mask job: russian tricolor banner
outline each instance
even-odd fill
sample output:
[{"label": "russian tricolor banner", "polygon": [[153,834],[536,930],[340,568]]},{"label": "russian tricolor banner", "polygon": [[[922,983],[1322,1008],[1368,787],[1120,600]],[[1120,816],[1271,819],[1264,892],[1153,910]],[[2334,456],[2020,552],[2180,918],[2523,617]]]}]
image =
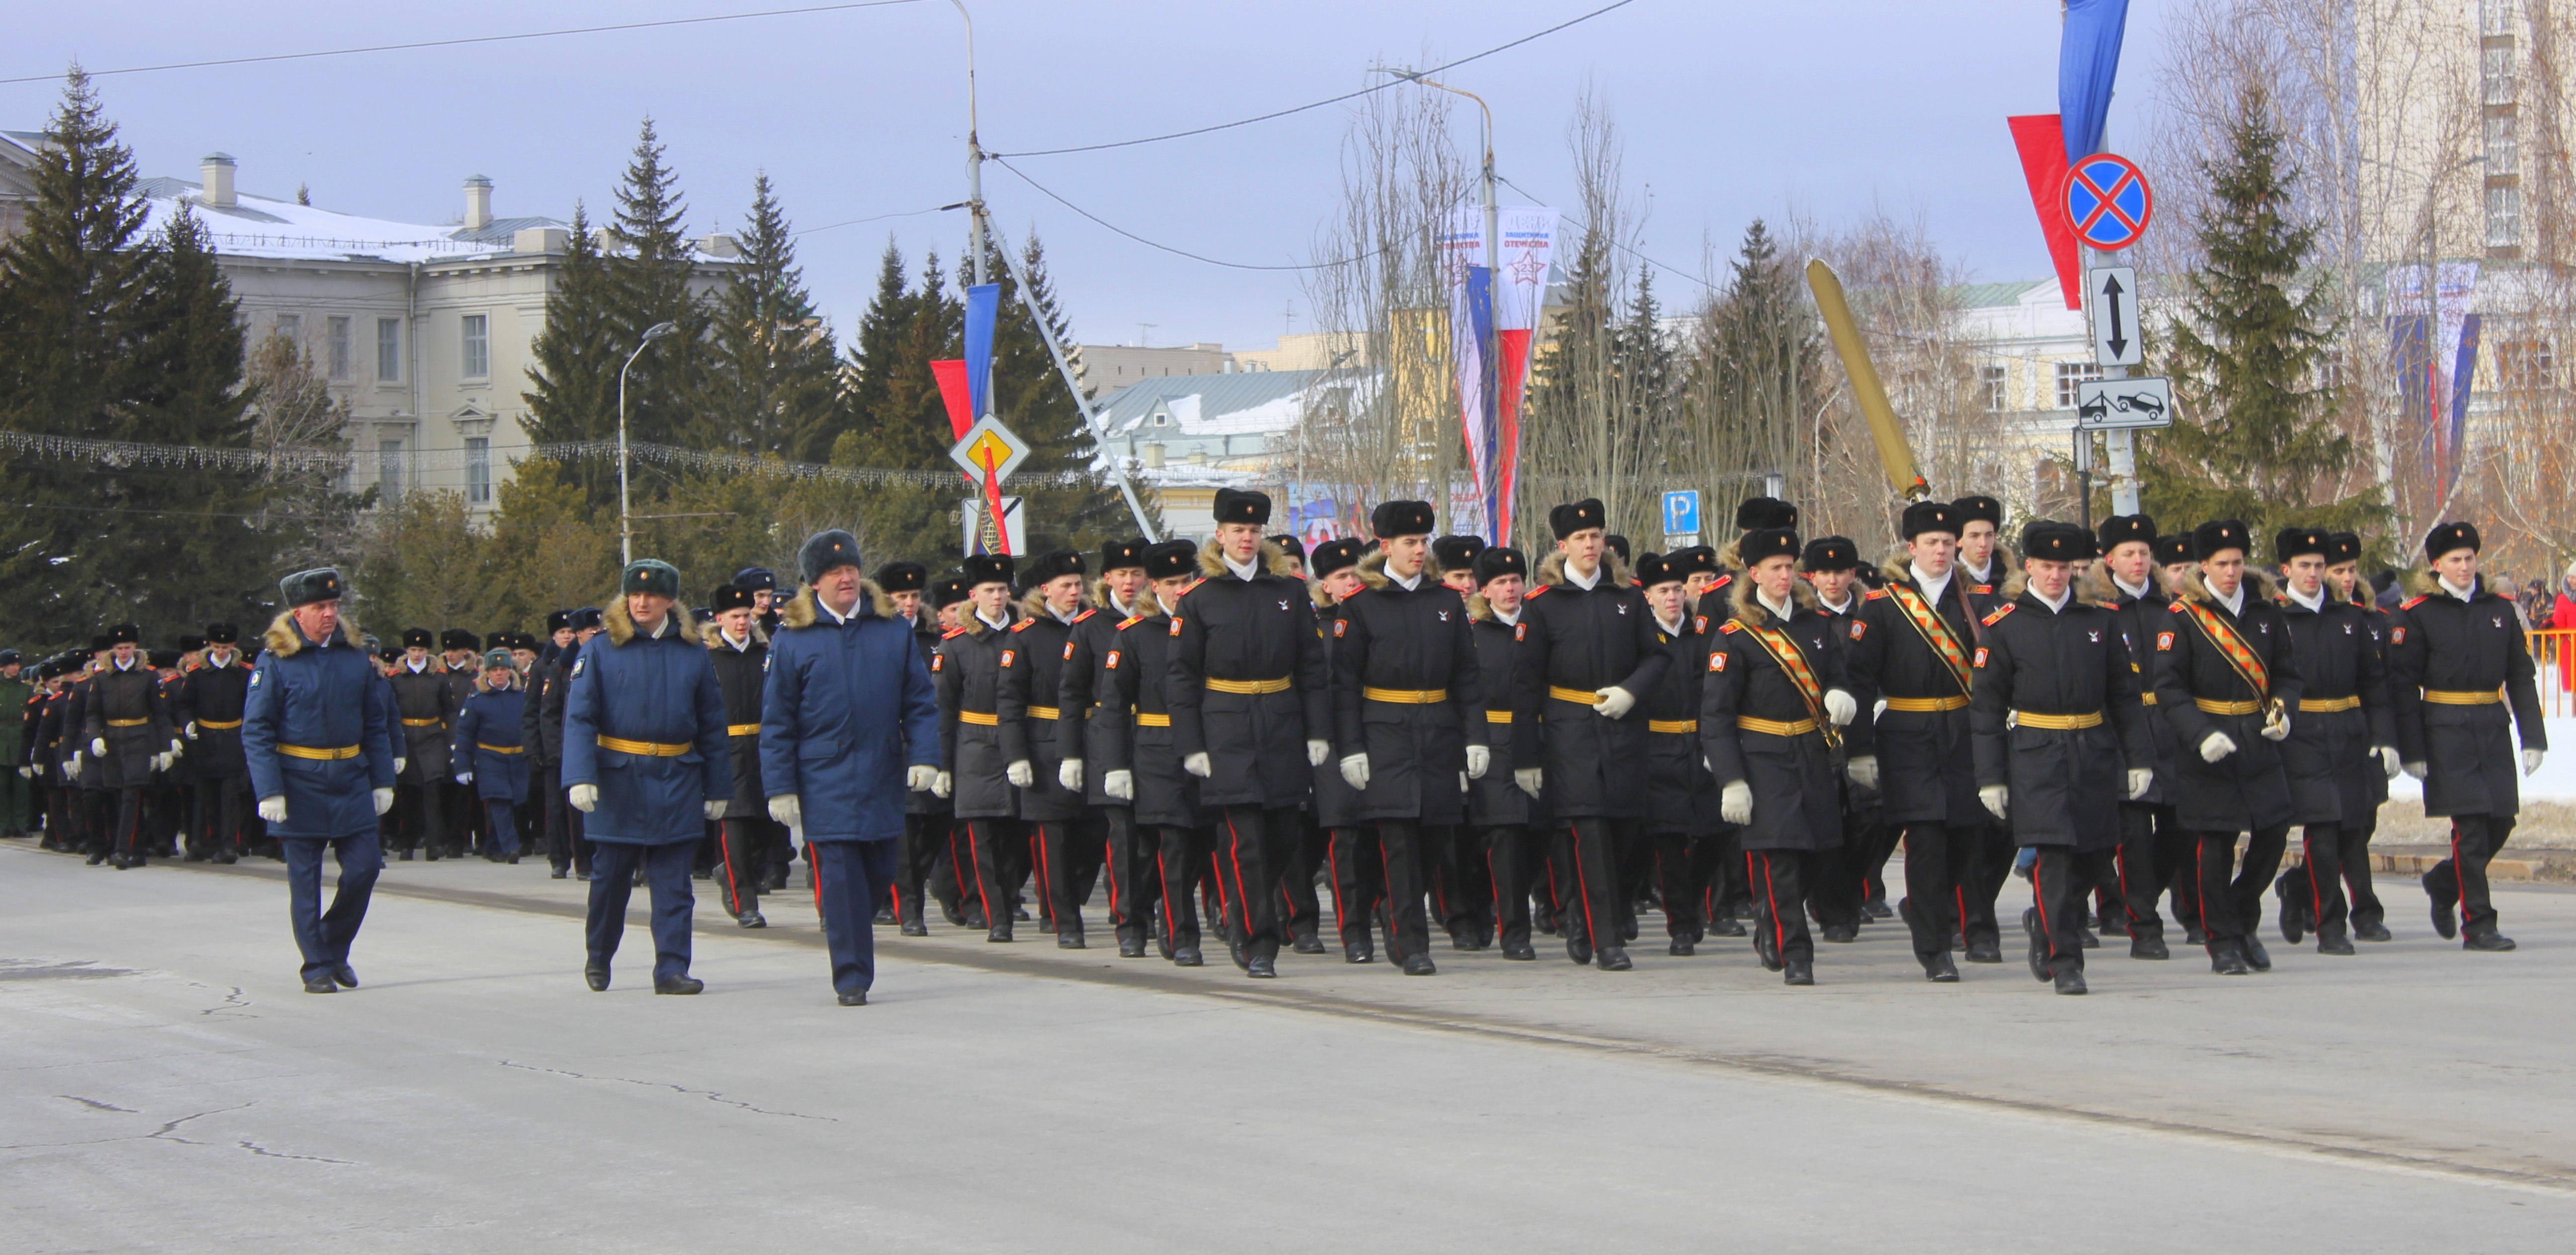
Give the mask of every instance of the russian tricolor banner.
[{"label": "russian tricolor banner", "polygon": [[1450,343],[1465,442],[1483,537],[1494,544],[1506,543],[1511,533],[1519,443],[1519,412],[1526,386],[1533,338],[1543,311],[1560,212],[1544,207],[1505,208],[1498,211],[1499,266],[1488,264],[1482,208],[1470,206],[1456,210],[1441,243],[1451,279]]}]

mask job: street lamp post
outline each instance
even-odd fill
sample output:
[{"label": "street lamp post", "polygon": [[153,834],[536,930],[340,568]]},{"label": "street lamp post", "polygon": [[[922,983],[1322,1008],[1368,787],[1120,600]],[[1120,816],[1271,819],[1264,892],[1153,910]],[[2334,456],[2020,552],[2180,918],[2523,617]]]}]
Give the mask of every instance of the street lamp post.
[{"label": "street lamp post", "polygon": [[[1380,71],[1418,85],[1464,97],[1479,105],[1482,123],[1481,207],[1483,212],[1485,255],[1489,275],[1499,278],[1502,263],[1493,139],[1494,131],[1490,107],[1480,95],[1427,78],[1422,73],[1398,67],[1378,67]],[[1451,457],[1454,451],[1445,439],[1435,440],[1436,511],[1444,518],[1451,517]],[[1492,393],[1499,387],[1500,373],[1498,350],[1500,320],[1496,318],[1494,336],[1480,347],[1489,403],[1499,403]],[[1489,278],[1489,291],[1500,293],[1500,284]],[[1452,530],[1457,530],[1455,518],[1451,518]]]},{"label": "street lamp post", "polygon": [[633,562],[631,523],[629,513],[629,467],[627,421],[627,378],[634,361],[653,342],[678,331],[676,322],[665,321],[646,328],[635,350],[631,352],[621,369],[619,381],[618,438],[618,472],[620,503],[621,545],[621,565]]},{"label": "street lamp post", "polygon": [[967,89],[969,110],[968,155],[969,197],[967,202],[970,212],[972,237],[970,250],[972,283],[980,286],[987,282],[985,207],[981,194],[980,167],[984,160],[978,128],[974,58],[974,36],[971,16],[962,0],[950,0],[966,23]]}]

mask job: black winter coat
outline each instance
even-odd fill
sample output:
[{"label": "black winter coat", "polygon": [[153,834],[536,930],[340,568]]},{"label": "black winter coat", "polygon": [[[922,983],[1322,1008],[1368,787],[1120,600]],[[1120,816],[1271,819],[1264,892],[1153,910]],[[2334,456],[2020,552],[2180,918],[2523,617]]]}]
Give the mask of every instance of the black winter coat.
[{"label": "black winter coat", "polygon": [[[1743,850],[1831,850],[1842,844],[1842,812],[1836,756],[1826,743],[1821,707],[1811,709],[1797,684],[1752,630],[1769,626],[1786,630],[1813,675],[1820,694],[1847,686],[1843,653],[1834,618],[1816,607],[1812,588],[1802,581],[1792,583],[1792,614],[1784,624],[1758,602],[1754,581],[1745,578],[1731,585],[1730,618],[1719,627],[1704,673],[1699,735],[1718,788],[1744,781],[1752,790],[1752,819],[1740,830]],[[1789,726],[1812,720],[1818,725],[1792,735],[1743,727],[1740,719]]]},{"label": "black winter coat", "polygon": [[1647,719],[1649,766],[1645,828],[1647,835],[1709,836],[1721,828],[1716,785],[1705,765],[1699,725],[1708,654],[1718,634],[1706,616],[1684,616],[1678,632],[1667,632],[1658,621],[1656,637],[1670,658],[1663,678],[1649,693],[1639,695],[1638,716]]},{"label": "black winter coat", "polygon": [[2371,612],[2336,599],[2328,591],[2314,612],[2286,593],[2278,602],[2292,635],[2303,687],[2288,737],[2278,744],[2293,800],[2293,822],[2301,824],[2360,824],[2374,821],[2387,776],[2375,747],[2396,745],[2395,719]]},{"label": "black winter coat", "polygon": [[[2044,601],[2014,586],[2012,599],[1982,619],[1983,639],[1974,656],[1973,730],[1976,784],[2008,786],[2008,827],[2016,845],[2108,849],[2118,845],[2121,829],[2118,803],[2127,796],[2127,770],[2152,766],[2153,746],[2139,698],[2139,672],[2133,666],[2115,612],[2087,599],[2088,587],[2079,579],[2062,610],[2052,612]],[[2036,727],[2032,717],[2098,719],[2087,728]]]},{"label": "black winter coat", "polygon": [[1009,784],[1006,774],[1007,763],[998,708],[1002,656],[1013,636],[1007,629],[996,629],[970,612],[963,626],[945,636],[932,660],[932,678],[938,694],[942,735],[941,766],[951,775],[953,812],[959,819],[1018,818],[1018,790]]},{"label": "black winter coat", "polygon": [[766,818],[766,793],[762,786],[759,728],[762,716],[762,697],[767,674],[769,647],[767,636],[755,625],[749,638],[740,649],[724,639],[721,627],[711,622],[700,626],[717,677],[724,704],[734,788],[723,815],[724,819]]},{"label": "black winter coat", "polygon": [[[1863,714],[1854,724],[1848,747],[1852,755],[1876,755],[1881,813],[1886,822],[1979,826],[1993,820],[1975,796],[1975,759],[1967,704],[1973,685],[1972,659],[1983,629],[1979,620],[1994,607],[1963,574],[1953,571],[1936,603],[1926,600],[1958,652],[1956,671],[1905,609],[1898,587],[1920,599],[1924,586],[1901,559],[1883,567],[1889,586],[1867,591],[1844,628],[1851,687]],[[1872,720],[1869,714],[1882,699],[1889,705]]]},{"label": "black winter coat", "polygon": [[1170,707],[1181,754],[1208,753],[1212,772],[1201,784],[1200,798],[1206,806],[1297,807],[1308,801],[1312,778],[1306,742],[1331,739],[1331,693],[1322,635],[1307,587],[1275,546],[1265,543],[1261,551],[1266,564],[1249,581],[1233,575],[1212,541],[1201,549],[1202,580],[1183,595],[1172,628]]},{"label": "black winter coat", "polygon": [[[935,658],[942,636],[935,613],[925,605],[913,626],[915,649],[926,665]],[[905,815],[947,815],[954,809],[951,799],[939,797],[931,790],[907,790],[905,797]]]},{"label": "black winter coat", "polygon": [[2153,582],[2156,577],[2150,572],[2150,585],[2143,597],[2133,597],[2107,577],[2100,583],[2109,593],[2097,603],[2112,612],[2139,678],[2140,701],[2148,707],[2147,725],[2155,752],[2154,781],[2145,797],[2133,800],[2140,805],[2168,804],[2180,789],[2176,736],[2168,722],[2156,716],[2155,643],[2158,634],[2169,626],[2171,599]]},{"label": "black winter coat", "polygon": [[[1020,816],[1031,821],[1059,822],[1079,818],[1085,801],[1082,792],[1063,789],[1058,770],[1064,757],[1080,758],[1083,751],[1077,736],[1082,725],[1066,720],[1069,713],[1059,706],[1065,664],[1074,651],[1070,641],[1072,627],[1045,609],[1042,599],[1032,591],[1023,606],[1023,618],[1013,625],[1001,657],[1001,676],[996,698],[1005,764],[1024,760],[1032,763],[1033,783],[1019,790]],[[1100,618],[1098,610],[1080,610],[1078,615]]]},{"label": "black winter coat", "polygon": [[[1087,611],[1078,616],[1071,632],[1059,682],[1056,704],[1066,721],[1061,746],[1064,755],[1085,761],[1083,802],[1086,806],[1126,806],[1108,797],[1101,788],[1102,772],[1093,761],[1099,754],[1099,732],[1092,727],[1100,702],[1098,684],[1105,655],[1114,645],[1120,626],[1133,615],[1121,612],[1112,599],[1105,581],[1094,581],[1093,592],[1097,612]],[[1149,590],[1141,595],[1150,600]]]},{"label": "black winter coat", "polygon": [[2419,577],[2416,594],[2390,615],[2389,669],[2401,759],[2425,765],[2424,804],[2427,817],[2518,814],[2518,763],[2514,733],[2518,729],[2521,749],[2546,749],[2547,743],[2527,644],[2512,605],[2479,585],[2468,602],[2441,591],[2429,577]]},{"label": "black winter coat", "polygon": [[1416,820],[1429,826],[1465,823],[1466,746],[1487,741],[1482,682],[1466,604],[1426,568],[1409,591],[1384,574],[1384,553],[1368,555],[1359,566],[1365,587],[1330,612],[1336,748],[1327,767],[1339,776],[1338,760],[1358,752],[1367,754],[1370,781],[1358,800],[1361,820]]},{"label": "black winter coat", "polygon": [[109,750],[104,762],[93,762],[105,787],[140,787],[152,783],[152,757],[169,747],[173,729],[162,698],[159,675],[139,656],[129,669],[120,671],[112,663],[87,682],[88,698],[82,710],[84,743],[105,739]]},{"label": "black winter coat", "polygon": [[[2177,821],[2186,832],[2235,833],[2290,824],[2295,814],[2278,744],[2259,736],[2266,719],[2262,713],[2226,714],[2204,709],[2200,704],[2284,702],[2295,726],[2303,684],[2286,618],[2271,598],[2271,581],[2249,569],[2240,585],[2242,614],[2232,614],[2212,598],[2198,572],[2192,574],[2155,638],[2157,714],[2176,733],[2179,789],[2174,801]],[[2189,605],[2208,605],[2256,655],[2265,671],[2266,691],[2258,693],[2193,622]],[[2199,747],[2212,731],[2223,732],[2238,748],[2215,763],[2206,762]]]},{"label": "black winter coat", "polygon": [[1669,652],[1656,642],[1656,630],[1642,594],[1614,555],[1598,570],[1599,580],[1589,591],[1567,579],[1562,554],[1544,559],[1535,575],[1539,585],[1524,601],[1514,684],[1513,763],[1516,769],[1542,767],[1544,800],[1551,822],[1580,818],[1642,819],[1649,769],[1645,718],[1634,707],[1618,720],[1598,715],[1592,696],[1596,690],[1616,685],[1639,699],[1659,684],[1670,661]]},{"label": "black winter coat", "polygon": [[1204,827],[1208,819],[1198,800],[1201,782],[1183,770],[1168,699],[1171,682],[1169,659],[1173,641],[1168,615],[1158,613],[1120,621],[1109,648],[1103,651],[1094,685],[1098,695],[1092,768],[1104,776],[1111,770],[1128,770],[1132,775],[1134,823],[1141,827]]},{"label": "black winter coat", "polygon": [[455,719],[462,710],[444,672],[434,662],[415,673],[407,663],[398,663],[390,679],[399,719],[398,754],[407,760],[399,779],[406,784],[438,784],[449,780],[449,743]]},{"label": "black winter coat", "polygon": [[1471,781],[1469,793],[1470,823],[1482,828],[1538,824],[1536,801],[1520,789],[1515,777],[1513,724],[1519,626],[1502,621],[1480,595],[1470,598],[1471,633],[1477,650],[1480,676],[1484,679],[1485,710],[1490,758],[1489,769],[1485,777]]},{"label": "black winter coat", "polygon": [[240,736],[252,668],[246,657],[236,652],[229,666],[217,667],[210,663],[189,674],[176,717],[181,724],[195,724],[196,735],[186,746],[186,757],[201,778],[227,779],[245,776],[248,770]]}]

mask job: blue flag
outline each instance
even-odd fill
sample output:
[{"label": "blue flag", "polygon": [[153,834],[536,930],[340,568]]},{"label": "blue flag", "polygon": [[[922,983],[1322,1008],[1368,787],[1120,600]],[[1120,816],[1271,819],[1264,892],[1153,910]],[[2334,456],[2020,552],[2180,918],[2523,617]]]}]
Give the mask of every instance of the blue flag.
[{"label": "blue flag", "polygon": [[2069,164],[2102,150],[2102,139],[2121,52],[2129,0],[2066,0],[2062,34],[2059,93],[2061,121]]},{"label": "blue flag", "polygon": [[991,413],[990,400],[993,349],[1000,291],[998,283],[967,287],[964,326],[964,354],[972,419],[977,422]]}]

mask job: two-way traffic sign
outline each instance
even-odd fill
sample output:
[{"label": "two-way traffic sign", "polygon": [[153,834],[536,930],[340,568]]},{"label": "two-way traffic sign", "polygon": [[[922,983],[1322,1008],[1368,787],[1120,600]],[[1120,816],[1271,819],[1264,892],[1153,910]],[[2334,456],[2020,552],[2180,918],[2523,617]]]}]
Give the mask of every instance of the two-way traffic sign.
[{"label": "two-way traffic sign", "polygon": [[2133,267],[2113,266],[2090,269],[2087,280],[2087,303],[2097,364],[2107,367],[2140,365],[2144,357],[2140,330],[2140,302],[2136,272]]}]

